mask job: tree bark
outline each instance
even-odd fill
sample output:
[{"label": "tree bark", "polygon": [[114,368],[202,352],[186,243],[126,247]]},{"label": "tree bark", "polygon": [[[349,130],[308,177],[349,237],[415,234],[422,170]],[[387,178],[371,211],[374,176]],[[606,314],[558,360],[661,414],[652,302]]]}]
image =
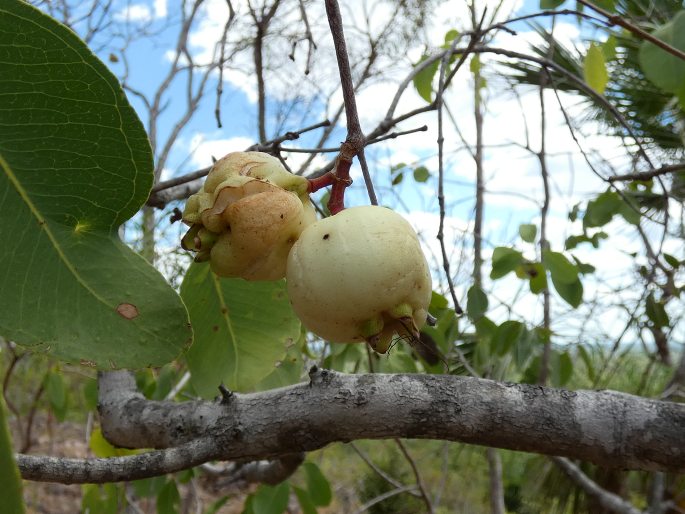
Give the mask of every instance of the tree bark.
[{"label": "tree bark", "polygon": [[214,402],[201,401],[180,403],[151,401],[134,391],[135,383],[127,372],[109,372],[100,395],[100,413],[104,436],[118,446],[138,448],[166,448],[209,436],[216,441],[215,459],[231,460],[242,459],[259,460],[318,449],[334,442],[347,442],[358,439],[413,438],[447,440],[586,460],[607,467],[685,472],[685,405],[652,400],[611,391],[569,391],[532,385],[503,383],[478,378],[437,375],[378,374],[348,375],[326,370],[312,370],[311,382],[259,393],[235,394]]}]

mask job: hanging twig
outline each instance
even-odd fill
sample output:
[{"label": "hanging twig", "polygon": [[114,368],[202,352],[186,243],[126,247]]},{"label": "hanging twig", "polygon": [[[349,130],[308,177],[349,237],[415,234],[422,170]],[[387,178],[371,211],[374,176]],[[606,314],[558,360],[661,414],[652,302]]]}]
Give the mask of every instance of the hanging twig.
[{"label": "hanging twig", "polygon": [[222,128],[220,109],[220,103],[223,92],[223,76],[225,61],[225,48],[229,28],[232,23],[235,16],[235,12],[231,2],[231,0],[226,0],[227,6],[229,10],[229,16],[224,26],[222,36],[219,43],[220,51],[220,55],[218,64],[219,72],[217,87],[215,109],[215,116],[218,128]]},{"label": "hanging twig", "polygon": [[424,484],[415,462],[400,439],[395,439],[395,442],[409,464],[415,477],[417,487],[424,502],[428,513],[432,514],[434,511],[432,503],[428,495]]},{"label": "hanging twig", "polygon": [[344,191],[351,183],[349,175],[352,160],[356,155],[359,159],[371,205],[378,205],[377,200],[364,155],[364,149],[365,138],[360,125],[356,104],[355,93],[346,46],[341,15],[337,0],[326,0],[325,5],[330,29],[334,44],[340,77],[346,116],[348,133],[346,139],[336,160],[335,171],[329,175],[329,179],[333,185],[328,206],[332,215],[344,208]]}]

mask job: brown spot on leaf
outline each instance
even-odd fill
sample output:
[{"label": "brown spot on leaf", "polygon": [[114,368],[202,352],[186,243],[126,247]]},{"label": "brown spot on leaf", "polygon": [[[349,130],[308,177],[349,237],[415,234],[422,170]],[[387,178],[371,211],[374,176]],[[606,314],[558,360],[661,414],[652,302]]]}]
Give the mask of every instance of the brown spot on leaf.
[{"label": "brown spot on leaf", "polygon": [[325,240],[329,239],[330,235],[331,234],[325,234],[323,237],[324,241]]},{"label": "brown spot on leaf", "polygon": [[139,315],[139,311],[135,305],[127,303],[120,303],[116,309],[117,313],[126,319],[130,320],[135,319]]},{"label": "brown spot on leaf", "polygon": [[212,328],[213,331],[217,332],[219,329],[218,325],[213,325]]}]

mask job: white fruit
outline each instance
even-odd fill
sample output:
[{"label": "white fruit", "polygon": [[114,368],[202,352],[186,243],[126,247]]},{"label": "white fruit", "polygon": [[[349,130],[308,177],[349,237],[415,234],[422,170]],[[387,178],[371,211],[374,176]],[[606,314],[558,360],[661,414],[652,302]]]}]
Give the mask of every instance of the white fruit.
[{"label": "white fruit", "polygon": [[304,230],[290,252],[286,273],[288,293],[295,312],[308,329],[329,341],[345,343],[366,341],[379,352],[386,352],[393,334],[417,336],[419,329],[425,322],[431,295],[431,277],[415,231],[399,214],[383,207],[366,206],[347,209],[335,215],[312,224]]}]

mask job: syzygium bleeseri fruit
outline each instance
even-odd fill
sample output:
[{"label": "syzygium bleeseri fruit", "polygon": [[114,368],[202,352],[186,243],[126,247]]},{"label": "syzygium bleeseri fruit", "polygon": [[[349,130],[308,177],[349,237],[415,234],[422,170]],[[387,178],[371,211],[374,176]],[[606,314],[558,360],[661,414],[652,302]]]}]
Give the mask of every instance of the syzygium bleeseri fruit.
[{"label": "syzygium bleeseri fruit", "polygon": [[308,183],[306,179],[288,172],[275,157],[259,152],[235,152],[227,155],[215,163],[209,173],[201,190],[188,199],[183,215],[183,221],[191,227],[182,240],[182,247],[197,252],[196,261],[209,261],[211,268],[217,275],[227,277],[239,277],[249,280],[276,280],[285,277],[286,261],[290,249],[305,228],[316,220],[315,212],[307,193]]},{"label": "syzygium bleeseri fruit", "polygon": [[430,273],[416,234],[411,225],[398,214],[384,207],[366,206],[346,209],[335,215],[312,224],[304,230],[290,252],[287,265],[287,289],[294,310],[307,329],[332,342],[348,343],[367,341],[377,352],[386,353],[394,334],[416,338],[420,327],[425,323],[432,290]]}]

